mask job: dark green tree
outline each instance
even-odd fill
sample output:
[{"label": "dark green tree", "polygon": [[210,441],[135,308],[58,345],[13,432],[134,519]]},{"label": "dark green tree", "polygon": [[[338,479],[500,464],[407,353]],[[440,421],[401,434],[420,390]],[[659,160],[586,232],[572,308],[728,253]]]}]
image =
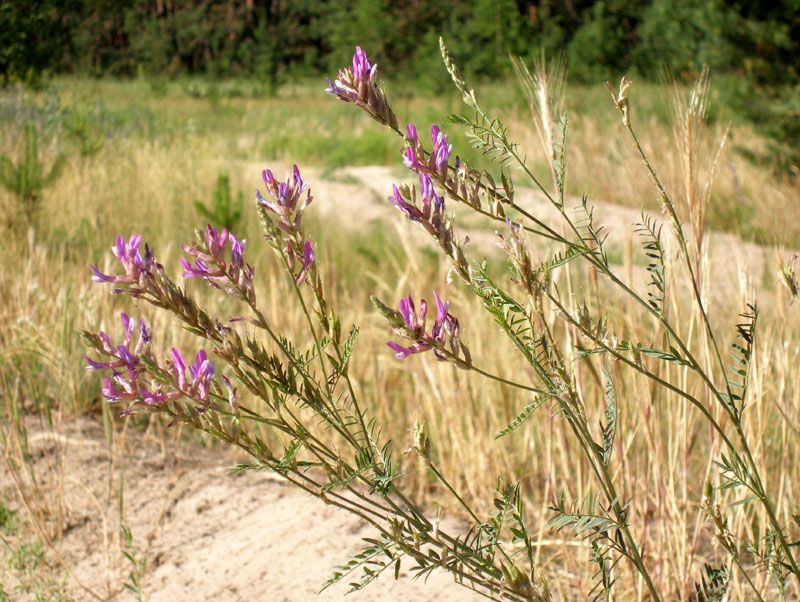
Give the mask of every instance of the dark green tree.
[{"label": "dark green tree", "polygon": [[69,0],[62,2],[55,0],[30,0],[23,2],[12,0],[0,0],[0,83],[5,84],[11,80],[36,81],[43,72],[59,67],[65,51],[70,41],[70,27],[71,17],[75,15],[76,2]]},{"label": "dark green tree", "polygon": [[594,3],[581,13],[582,23],[573,36],[567,48],[568,72],[571,77],[580,81],[595,83],[617,76],[630,68],[632,60],[632,52],[638,40],[638,29],[643,8],[648,4],[645,0],[602,0]]},{"label": "dark green tree", "polygon": [[6,155],[0,155],[0,186],[16,196],[19,204],[19,208],[28,225],[33,225],[36,214],[39,210],[43,192],[60,177],[65,163],[65,157],[60,152],[49,166],[40,158],[39,147],[39,133],[34,123],[26,123],[25,128],[25,146],[23,154],[16,162]]},{"label": "dark green tree", "polygon": [[634,65],[641,74],[657,79],[665,66],[675,77],[685,73],[697,73],[705,66],[709,66],[715,74],[733,68],[732,57],[734,51],[725,33],[732,25],[733,17],[723,0],[688,0],[678,3],[668,0],[655,0],[644,12],[639,30],[640,41],[633,53]]}]

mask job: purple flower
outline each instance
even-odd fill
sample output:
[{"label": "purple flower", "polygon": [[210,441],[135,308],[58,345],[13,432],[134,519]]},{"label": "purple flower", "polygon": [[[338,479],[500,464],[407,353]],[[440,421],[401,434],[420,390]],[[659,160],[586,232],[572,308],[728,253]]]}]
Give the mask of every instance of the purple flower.
[{"label": "purple flower", "polygon": [[306,240],[303,247],[303,265],[296,277],[296,282],[298,285],[302,283],[315,260],[315,253],[310,241]]},{"label": "purple flower", "polygon": [[102,395],[110,402],[126,401],[135,401],[139,396],[138,385],[135,373],[132,369],[128,368],[126,372],[126,378],[116,371],[112,372],[112,379],[121,386],[122,390],[116,389],[108,377],[103,377],[103,385],[101,388]]},{"label": "purple flower", "polygon": [[366,103],[371,86],[375,85],[377,74],[377,64],[373,66],[368,60],[364,51],[360,47],[356,46],[352,62],[352,67],[347,67],[339,71],[336,81],[332,83],[330,79],[325,78],[329,85],[326,92],[337,96],[341,101],[357,103],[362,102]]},{"label": "purple flower", "polygon": [[[422,213],[425,218],[430,219],[432,215],[435,218],[441,218],[444,207],[444,201],[443,197],[436,195],[430,177],[426,174],[419,175],[420,192],[422,197]],[[433,202],[433,211],[431,214],[431,202]]]},{"label": "purple flower", "polygon": [[172,359],[173,370],[176,380],[177,388],[182,391],[188,391],[188,386],[185,374],[186,366],[185,362],[179,350],[175,348],[170,349],[170,355]]},{"label": "purple flower", "polygon": [[377,64],[372,66],[366,56],[366,54],[361,48],[357,46],[353,59],[353,72],[354,80],[360,82],[368,82],[373,83],[377,75]]},{"label": "purple flower", "polygon": [[[103,274],[93,265],[89,265],[94,274],[91,280],[101,283],[105,282],[128,285],[142,284],[143,276],[151,274],[154,269],[162,269],[161,265],[157,263],[149,247],[145,244],[145,253],[143,257],[140,251],[140,235],[134,233],[126,243],[123,236],[116,237],[112,251],[124,268],[126,273],[124,276],[115,276]],[[111,293],[123,293],[126,289],[114,288]],[[134,289],[127,289],[130,292],[136,293],[141,292]]]},{"label": "purple flower", "polygon": [[433,237],[438,238],[442,233],[445,225],[444,214],[444,198],[436,194],[430,176],[426,173],[420,173],[419,182],[421,198],[421,207],[416,206],[415,191],[413,187],[409,188],[405,187],[399,188],[393,184],[393,195],[387,199],[411,220],[420,224]]},{"label": "purple flower", "polygon": [[[455,355],[458,355],[459,345],[459,336],[460,330],[458,321],[453,315],[449,313],[449,302],[443,303],[435,291],[433,293],[437,307],[437,317],[431,332],[431,338],[442,346],[449,340],[450,351]],[[439,360],[443,361],[447,359],[439,350],[434,349],[434,353]]]},{"label": "purple flower", "polygon": [[418,341],[410,347],[404,347],[394,342],[389,342],[387,342],[387,346],[391,348],[395,353],[395,358],[400,359],[404,359],[410,355],[423,352],[428,350],[432,347],[426,341]]},{"label": "purple flower", "polygon": [[[101,392],[106,399],[112,402],[127,401],[132,403],[122,414],[131,414],[137,406],[152,406],[186,396],[200,402],[199,411],[203,411],[211,405],[209,398],[215,365],[202,349],[196,354],[194,363],[188,366],[188,378],[186,363],[178,350],[174,348],[170,351],[171,362],[165,367],[158,367],[154,374],[173,374],[175,387],[162,393],[161,385],[146,381],[149,366],[156,364],[154,358],[149,354],[150,332],[143,320],[136,321],[123,313],[121,317],[125,334],[121,345],[113,345],[106,333],[100,332],[95,336],[89,335],[93,347],[100,353],[108,357],[110,361],[96,361],[86,356],[87,371],[110,370],[110,375],[103,378]],[[137,344],[131,349],[133,334],[139,324]],[[230,383],[226,383],[230,399],[235,399],[235,390],[231,390]]]},{"label": "purple flower", "polygon": [[427,303],[423,298],[420,302],[420,310],[418,315],[412,298],[410,294],[408,297],[402,298],[398,303],[398,307],[405,323],[406,328],[413,334],[413,338],[419,338],[423,336],[425,331],[425,326],[427,311]]},{"label": "purple flower", "polygon": [[410,144],[403,151],[403,161],[406,166],[413,171],[420,172],[428,169],[424,160],[424,150],[419,140],[415,126],[409,123],[406,127],[406,138]]},{"label": "purple flower", "polygon": [[[213,375],[216,363],[208,359],[206,352],[202,349],[197,351],[194,363],[188,366],[191,383],[186,376],[186,364],[179,350],[173,347],[170,351],[175,379],[178,391],[196,400],[201,401],[207,404]],[[209,407],[205,404],[201,411]]]},{"label": "purple flower", "polygon": [[138,362],[138,356],[145,350],[149,348],[150,338],[150,332],[143,319],[139,319],[139,337],[133,352],[128,351],[131,341],[136,322],[123,312],[121,318],[125,334],[122,344],[114,347],[105,331],[97,334],[102,344],[99,350],[107,356],[114,358],[106,362],[98,362],[83,354],[83,356],[87,363],[86,371],[96,371],[106,369],[112,369],[125,367],[134,368]]},{"label": "purple flower", "polygon": [[393,195],[387,198],[388,200],[413,221],[418,222],[422,220],[423,216],[421,211],[413,204],[406,201],[397,186],[393,184]]},{"label": "purple flower", "polygon": [[137,321],[131,318],[126,313],[121,313],[121,319],[124,330],[123,342],[119,345],[112,344],[110,339],[105,332],[99,332],[96,339],[100,342],[95,347],[100,353],[110,358],[109,361],[96,361],[84,355],[87,364],[86,371],[93,371],[111,369],[111,377],[104,377],[101,391],[104,397],[110,401],[131,401],[136,399],[141,395],[142,391],[139,381],[142,370],[140,359],[141,355],[149,350],[150,340],[150,332],[143,319],[138,320],[138,340],[132,351],[130,349],[133,333],[137,325]]},{"label": "purple flower", "polygon": [[[256,201],[263,207],[279,216],[278,226],[287,233],[298,232],[303,211],[312,202],[313,198],[308,190],[308,186],[301,178],[298,168],[295,164],[291,174],[287,174],[285,182],[278,182],[271,171],[267,169],[262,172],[262,178],[266,187],[267,199],[261,196],[260,191],[256,190]],[[306,192],[305,198],[302,198],[302,192]]]},{"label": "purple flower", "polygon": [[[193,265],[184,258],[180,258],[180,263],[184,269],[183,278],[202,278],[212,286],[221,289],[237,297],[255,301],[255,294],[253,286],[253,279],[254,271],[252,266],[244,263],[242,256],[246,244],[245,240],[240,241],[223,227],[219,232],[212,225],[207,225],[205,233],[205,240],[200,242],[193,241],[191,245],[183,244],[182,248],[186,253],[195,258]],[[227,247],[230,242],[229,261]]]},{"label": "purple flower", "polygon": [[377,64],[373,65],[368,60],[364,51],[357,45],[353,58],[352,65],[339,70],[336,80],[333,82],[327,77],[328,87],[325,91],[345,102],[352,103],[366,111],[371,117],[384,124],[397,130],[397,119],[387,101],[384,93],[377,83]]},{"label": "purple flower", "polygon": [[431,125],[431,135],[433,146],[429,160],[429,167],[432,173],[436,174],[437,178],[441,181],[446,179],[449,157],[452,151],[452,145],[448,144],[448,137],[444,133],[440,131],[438,125]]},{"label": "purple flower", "polygon": [[407,297],[401,298],[398,303],[398,308],[403,319],[404,323],[404,328],[394,329],[395,333],[406,338],[417,339],[412,346],[404,347],[392,341],[386,343],[395,353],[396,359],[403,359],[412,354],[424,352],[431,348],[430,344],[424,339],[425,335],[425,327],[427,311],[427,303],[423,298],[420,302],[420,309],[418,315],[412,298],[410,295]]},{"label": "purple flower", "polygon": [[[420,301],[420,310],[418,315],[411,296],[403,298],[398,302],[398,307],[404,322],[403,327],[393,329],[395,333],[402,337],[414,340],[413,344],[409,346],[403,346],[394,342],[387,342],[387,346],[394,350],[396,359],[403,359],[413,354],[420,353],[432,349],[437,360],[442,361],[452,361],[460,367],[468,367],[471,362],[471,358],[466,346],[460,343],[459,336],[460,332],[458,321],[449,311],[449,302],[443,302],[435,291],[434,293],[437,309],[436,319],[430,333],[426,333],[426,324],[427,304],[424,299]],[[447,344],[452,355],[448,356],[444,351]],[[463,359],[459,358],[459,353],[463,354]]]},{"label": "purple flower", "polygon": [[406,128],[406,138],[408,145],[403,150],[403,162],[411,170],[421,174],[426,173],[431,175],[442,184],[447,180],[448,162],[453,149],[448,140],[448,136],[443,133],[436,124],[432,125],[430,130],[432,143],[432,150],[426,161],[424,148],[418,138],[416,127],[410,123]]}]

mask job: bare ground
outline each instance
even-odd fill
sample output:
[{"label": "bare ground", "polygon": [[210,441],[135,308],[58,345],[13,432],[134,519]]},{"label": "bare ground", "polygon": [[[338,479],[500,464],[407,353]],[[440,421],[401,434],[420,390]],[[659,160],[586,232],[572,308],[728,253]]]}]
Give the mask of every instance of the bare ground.
[{"label": "bare ground", "polygon": [[[50,532],[62,531],[57,555],[48,549],[45,554],[53,581],[65,580],[63,591],[77,600],[136,600],[136,595],[125,586],[135,565],[123,556],[122,523],[132,531],[132,544],[128,549],[135,561],[145,561],[138,589],[150,601],[201,600],[237,601],[242,600],[297,601],[342,599],[348,589],[347,580],[319,593],[332,569],[365,546],[361,538],[375,536],[367,525],[286,484],[278,475],[250,472],[226,474],[236,459],[225,451],[184,445],[162,447],[151,438],[132,432],[117,437],[115,458],[112,464],[100,420],[85,418],[62,426],[56,437],[31,425],[30,445],[43,492],[61,493],[65,502],[60,528],[52,514],[46,522]],[[442,574],[433,574],[427,584],[404,574],[395,582],[392,570],[367,588],[347,597],[352,600],[436,600],[441,602],[480,599]],[[10,599],[34,599],[44,588],[23,588],[24,576],[5,562],[0,567],[0,585]],[[14,488],[4,472],[0,485],[7,493]],[[120,491],[124,502],[120,522]],[[6,537],[6,548],[14,546]]]}]

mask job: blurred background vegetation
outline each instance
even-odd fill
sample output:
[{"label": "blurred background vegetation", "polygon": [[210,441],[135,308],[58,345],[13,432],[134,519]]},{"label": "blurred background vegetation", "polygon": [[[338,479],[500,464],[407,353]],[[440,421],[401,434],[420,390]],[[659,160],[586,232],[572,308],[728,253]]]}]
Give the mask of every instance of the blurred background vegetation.
[{"label": "blurred background vegetation", "polygon": [[325,73],[331,75],[348,60],[356,43],[382,65],[383,73],[399,74],[407,83],[437,95],[449,81],[438,56],[438,36],[444,36],[455,58],[469,75],[497,78],[509,73],[508,52],[530,59],[543,51],[549,56],[566,53],[569,77],[575,82],[594,83],[632,73],[640,78],[659,79],[666,69],[677,78],[689,78],[706,64],[718,78],[715,86],[724,95],[724,103],[771,141],[766,156],[772,168],[796,173],[800,157],[800,0],[765,2],[714,0],[399,0],[111,0],[0,0],[0,81],[34,84],[48,74],[67,73],[163,79],[182,74],[254,78],[260,82],[260,91],[268,95],[285,82]]}]

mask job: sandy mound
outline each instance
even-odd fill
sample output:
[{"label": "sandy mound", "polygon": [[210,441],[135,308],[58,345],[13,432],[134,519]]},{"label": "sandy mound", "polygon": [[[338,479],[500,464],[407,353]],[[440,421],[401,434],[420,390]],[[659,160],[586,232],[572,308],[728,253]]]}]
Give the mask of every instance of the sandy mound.
[{"label": "sandy mound", "polygon": [[[112,466],[100,422],[84,419],[61,427],[58,437],[32,431],[30,439],[35,464],[45,480],[41,483],[45,491],[61,486],[65,502],[62,540],[56,545],[66,566],[72,568],[65,589],[75,599],[136,600],[135,594],[124,587],[134,566],[121,554],[124,543],[120,527],[119,479],[122,474],[123,522],[132,532],[132,558],[146,562],[139,580],[141,594],[152,602],[184,600],[257,601],[341,600],[348,591],[347,580],[317,594],[335,566],[344,562],[363,547],[362,537],[374,537],[374,531],[354,518],[284,483],[281,478],[268,473],[225,474],[235,460],[224,450],[213,450],[185,445],[165,448],[137,433],[128,433]],[[396,582],[391,570],[366,588],[347,597],[352,600],[449,601],[480,599],[476,594],[452,582],[448,574],[433,574],[426,583],[402,574]],[[0,582],[9,596],[19,584],[19,575],[0,573]],[[52,565],[55,579],[65,576],[52,551],[46,554]],[[60,464],[61,484],[49,466]],[[5,473],[0,484],[5,489],[11,486]]]}]

